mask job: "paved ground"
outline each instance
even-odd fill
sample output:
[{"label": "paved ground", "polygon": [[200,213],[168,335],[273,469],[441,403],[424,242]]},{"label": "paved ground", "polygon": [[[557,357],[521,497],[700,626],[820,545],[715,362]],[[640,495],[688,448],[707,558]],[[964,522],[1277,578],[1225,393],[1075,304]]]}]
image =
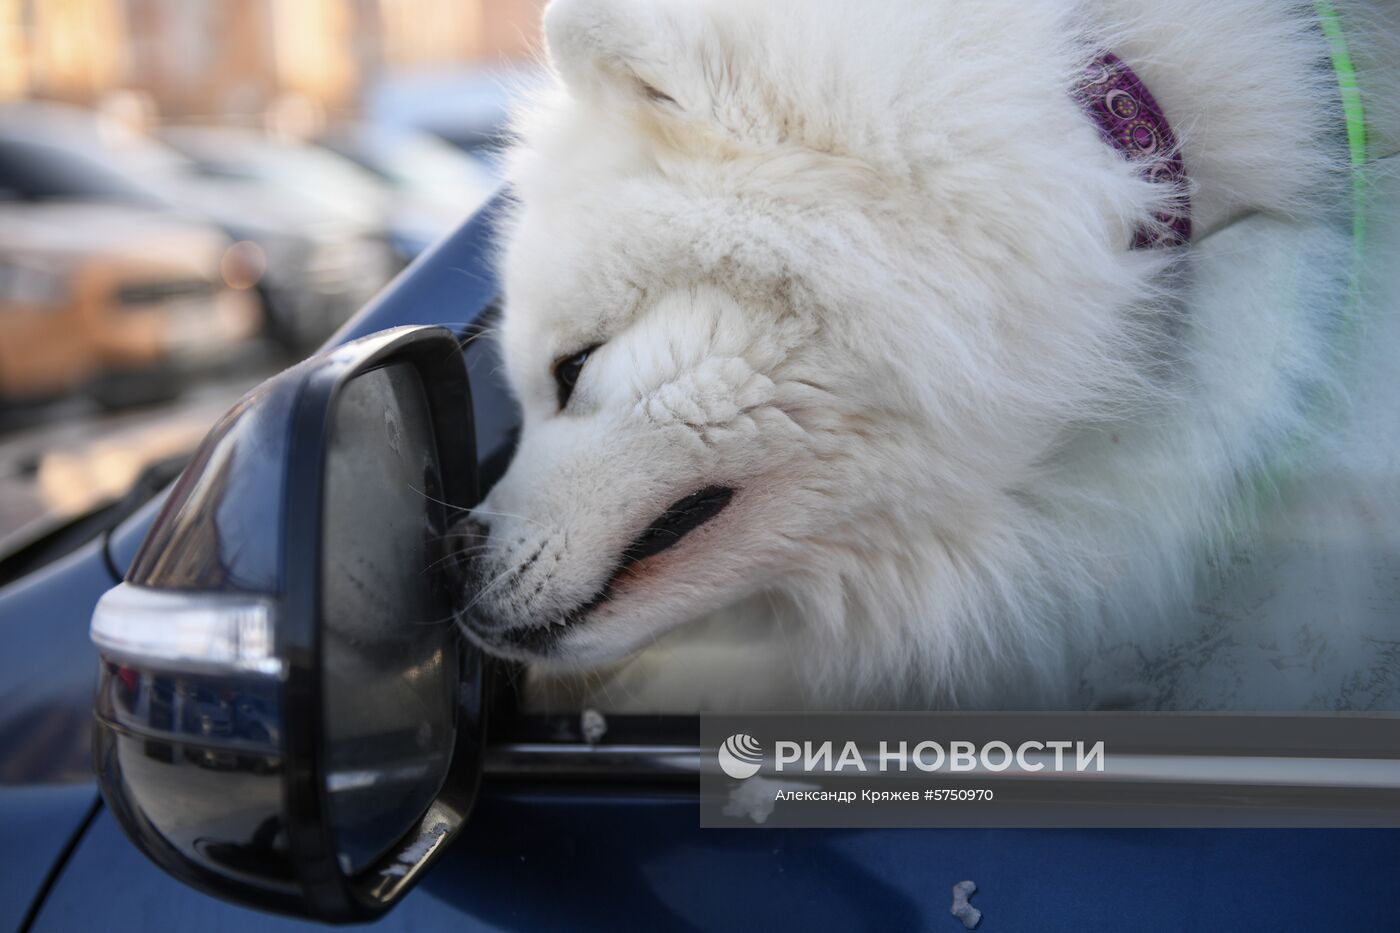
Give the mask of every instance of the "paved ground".
[{"label": "paved ground", "polygon": [[0,555],[54,525],[123,494],[147,464],[191,452],[216,419],[246,391],[277,370],[274,363],[263,361],[236,375],[223,375],[190,388],[176,401],[118,412],[107,412],[79,398],[12,414],[0,430]]}]

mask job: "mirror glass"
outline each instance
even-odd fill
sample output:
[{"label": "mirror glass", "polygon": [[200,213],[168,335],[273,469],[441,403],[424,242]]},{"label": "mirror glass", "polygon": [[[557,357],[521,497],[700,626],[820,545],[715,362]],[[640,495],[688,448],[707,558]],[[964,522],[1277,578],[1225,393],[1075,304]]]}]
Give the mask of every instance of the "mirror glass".
[{"label": "mirror glass", "polygon": [[326,455],[321,556],[321,625],[326,776],[342,870],[353,875],[375,861],[414,825],[438,793],[449,766],[454,742],[458,649],[450,607],[435,556],[445,531],[447,515],[428,403],[416,368],[399,362],[361,374],[345,386],[336,402]]}]

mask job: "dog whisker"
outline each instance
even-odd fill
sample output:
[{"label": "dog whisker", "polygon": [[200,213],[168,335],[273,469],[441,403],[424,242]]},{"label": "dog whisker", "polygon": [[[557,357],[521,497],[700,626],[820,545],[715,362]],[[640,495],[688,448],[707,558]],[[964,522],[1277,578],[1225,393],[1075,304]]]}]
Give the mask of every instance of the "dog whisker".
[{"label": "dog whisker", "polygon": [[549,526],[542,522],[520,514],[483,509],[479,507],[475,507],[469,510],[474,514],[490,517],[496,517],[513,519],[528,523],[547,530]]},{"label": "dog whisker", "polygon": [[468,512],[473,510],[469,507],[457,506],[432,496],[410,484],[409,487],[415,493],[430,501],[441,505],[449,509],[460,512]]}]

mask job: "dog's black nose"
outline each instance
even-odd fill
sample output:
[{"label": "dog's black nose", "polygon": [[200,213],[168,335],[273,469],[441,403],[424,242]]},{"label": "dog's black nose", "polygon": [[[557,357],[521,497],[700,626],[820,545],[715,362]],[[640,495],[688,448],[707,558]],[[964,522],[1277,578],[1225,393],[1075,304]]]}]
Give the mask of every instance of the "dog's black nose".
[{"label": "dog's black nose", "polygon": [[445,538],[445,554],[442,560],[443,571],[454,601],[462,598],[474,575],[475,556],[481,552],[489,538],[490,528],[475,518],[468,516],[453,524]]}]

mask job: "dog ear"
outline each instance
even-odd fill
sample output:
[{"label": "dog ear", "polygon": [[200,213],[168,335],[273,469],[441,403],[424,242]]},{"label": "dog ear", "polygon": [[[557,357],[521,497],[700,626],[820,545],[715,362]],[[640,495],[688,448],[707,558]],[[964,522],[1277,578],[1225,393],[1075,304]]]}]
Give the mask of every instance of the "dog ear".
[{"label": "dog ear", "polygon": [[566,83],[577,93],[613,88],[658,105],[677,105],[678,89],[666,87],[668,76],[673,77],[683,47],[684,11],[676,9],[676,5],[638,0],[552,0],[544,13],[544,32],[550,60]]}]

